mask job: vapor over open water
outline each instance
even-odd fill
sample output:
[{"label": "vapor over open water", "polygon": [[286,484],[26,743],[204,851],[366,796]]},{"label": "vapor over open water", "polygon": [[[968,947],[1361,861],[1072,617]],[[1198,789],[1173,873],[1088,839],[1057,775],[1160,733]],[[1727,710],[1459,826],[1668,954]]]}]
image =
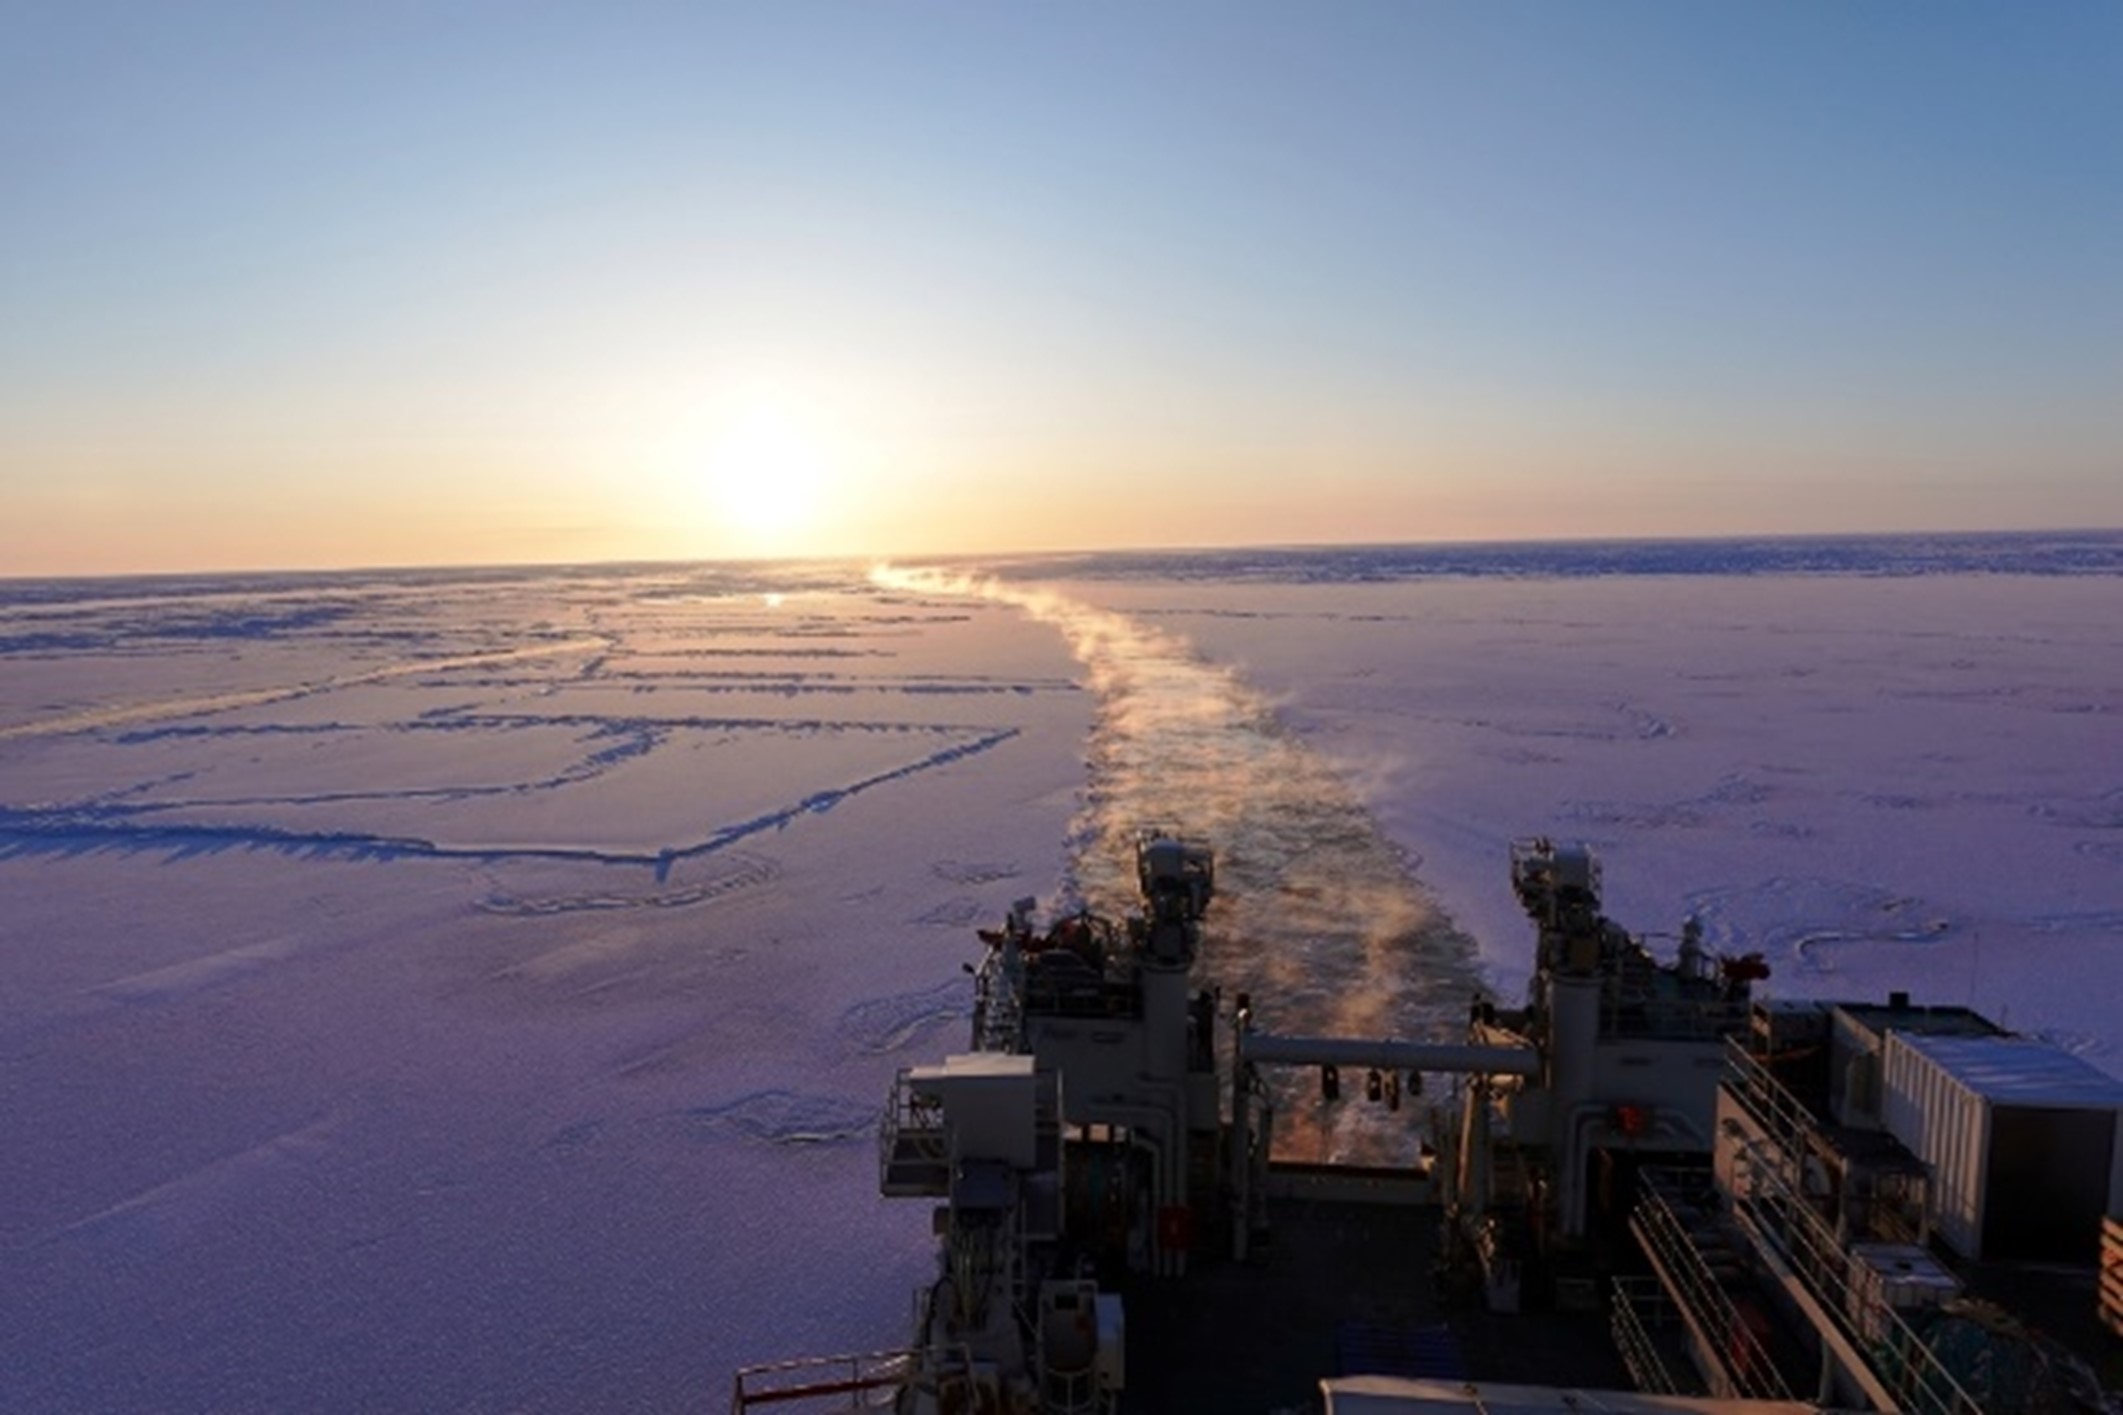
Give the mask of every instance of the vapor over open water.
[{"label": "vapor over open water", "polygon": [[[879,571],[880,583],[903,590],[978,595],[1006,602],[1057,628],[1083,666],[1098,707],[1088,751],[1089,778],[1072,845],[1074,904],[1117,918],[1135,904],[1134,845],[1140,832],[1154,827],[1205,841],[1217,851],[1217,897],[1206,929],[1206,973],[1227,997],[1250,992],[1259,1027],[1276,1032],[1455,1040],[1469,1001],[1480,989],[1473,944],[1427,896],[1350,788],[1323,758],[1282,729],[1269,702],[1229,670],[1204,661],[1185,639],[1048,589],[917,571]],[[1410,1116],[1360,1104],[1321,1107],[1310,1077],[1284,1077],[1279,1087],[1278,1152],[1292,1158],[1386,1159],[1413,1146]]]}]

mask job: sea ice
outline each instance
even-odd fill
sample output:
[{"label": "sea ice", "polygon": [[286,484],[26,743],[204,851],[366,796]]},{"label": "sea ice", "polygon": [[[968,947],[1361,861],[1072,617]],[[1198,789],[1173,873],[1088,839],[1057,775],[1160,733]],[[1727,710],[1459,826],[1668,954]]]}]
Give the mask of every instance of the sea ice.
[{"label": "sea ice", "polygon": [[[2123,537],[1092,557],[880,576],[849,566],[663,567],[0,585],[0,1014],[0,1363],[9,1409],[213,1410],[698,1408],[745,1362],[897,1344],[931,1259],[924,1215],[875,1197],[874,1117],[893,1070],[963,1045],[974,927],[1019,897],[1124,908],[1131,832],[1155,824],[1202,834],[1221,851],[1210,964],[1285,1030],[1449,1031],[1474,991],[1522,988],[1531,942],[1505,882],[1504,845],[1531,832],[1592,840],[1607,856],[1610,913],[1654,934],[1696,914],[1718,948],[1764,950],[1780,993],[1970,1000],[2123,1071],[2123,642]],[[1289,1127],[1293,1145],[1363,1155],[1395,1138],[1350,1119]]]}]

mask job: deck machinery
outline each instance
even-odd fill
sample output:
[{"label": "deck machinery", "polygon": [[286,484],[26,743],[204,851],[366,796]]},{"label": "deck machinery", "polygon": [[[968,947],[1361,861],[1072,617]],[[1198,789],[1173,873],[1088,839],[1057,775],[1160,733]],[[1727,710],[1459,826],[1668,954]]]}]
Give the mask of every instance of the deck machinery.
[{"label": "deck machinery", "polygon": [[1676,958],[1661,964],[1644,943],[1602,913],[1600,865],[1590,848],[1532,838],[1511,847],[1511,886],[1538,929],[1535,968],[1524,1007],[1508,1011],[1478,1002],[1470,1020],[1470,1039],[1490,1048],[1512,1047],[1539,1058],[1532,1075],[1508,1076],[1487,1067],[1472,1071],[1458,1126],[1447,1200],[1456,1218],[1455,1237],[1472,1247],[1492,1308],[1515,1310],[1528,1280],[1546,1284],[1562,1269],[1611,1263],[1613,1243],[1634,1197],[1636,1175],[1646,1163],[1703,1162],[1712,1150],[1711,1118],[1727,1040],[1747,1029],[1754,983],[1768,975],[1760,954],[1716,958],[1703,946],[1701,926],[1692,918],[1681,928]]},{"label": "deck machinery", "polygon": [[[1408,1380],[1345,1355],[1341,1373],[1307,1369],[1326,1410],[1599,1409],[1772,1411],[1831,1408],[1964,1413],[2008,1407],[1941,1354],[1944,1311],[1966,1309],[1965,1283],[1935,1254],[1936,1172],[1990,1163],[1946,1153],[1976,1112],[1935,1101],[1960,1044],[2005,1034],[1961,1010],[1761,1003],[1752,990],[1768,971],[1759,955],[1714,956],[1691,920],[1667,962],[1602,913],[1599,865],[1589,848],[1534,838],[1511,847],[1511,885],[1539,931],[1534,974],[1522,1008],[1474,999],[1461,1037],[1424,1040],[1277,1035],[1260,1024],[1269,1005],[1222,995],[1194,977],[1216,866],[1206,845],[1155,831],[1137,841],[1138,910],[1119,922],[1080,912],[1038,928],[1031,899],[982,937],[969,1051],[899,1072],[878,1133],[881,1192],[933,1201],[940,1260],[903,1351],[745,1368],[734,1380],[732,1407],[1031,1414],[1226,1407],[1200,1373],[1292,1331],[1300,1304],[1271,1257],[1280,1224],[1350,1205],[1429,1215],[1435,1264],[1390,1270],[1387,1284],[1463,1294],[1489,1323],[1569,1320],[1606,1326],[1642,1396],[1551,1388]],[[2058,1167],[2101,1163],[2100,1175],[2045,1183],[2009,1166],[2027,1201],[2096,1218],[2123,1203],[2123,1087],[2083,1064],[2034,1066],[2041,1100],[2079,1104],[2078,1118],[2000,1121],[1998,1145],[2047,1144]],[[1389,1168],[1287,1163],[1273,1157],[1279,1068],[1317,1071],[1322,1104],[1373,1102],[1404,1115],[1430,1132],[1415,1163]],[[1162,1322],[1130,1348],[1127,1302],[1142,1319],[1237,1294],[1260,1311],[1231,1321]],[[2043,1408],[2012,1387],[2027,1409],[2101,1408],[2083,1364],[2046,1350],[2041,1360],[2086,1401]],[[1504,1351],[1559,1350],[1526,1340],[1533,1327],[1501,1328]],[[2020,1242],[2031,1229],[2006,1217],[1990,1228]],[[1519,1380],[1549,1374],[1514,1357],[1503,1364]],[[2009,1340],[1983,1347],[1993,1376]],[[1326,1285],[1358,1287],[1345,1261]],[[2063,1239],[2038,1224],[2045,1256]],[[1995,1052],[1961,1064],[1995,1071]]]}]

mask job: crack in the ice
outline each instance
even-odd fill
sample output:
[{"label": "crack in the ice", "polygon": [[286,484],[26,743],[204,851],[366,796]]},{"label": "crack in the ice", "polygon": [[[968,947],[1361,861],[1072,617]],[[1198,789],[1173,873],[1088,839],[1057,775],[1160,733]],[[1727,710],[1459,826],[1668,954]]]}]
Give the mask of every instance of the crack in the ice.
[{"label": "crack in the ice", "polygon": [[715,853],[752,836],[782,829],[804,816],[827,813],[857,795],[989,751],[1021,734],[1015,727],[996,730],[843,786],[814,792],[794,803],[715,829],[691,843],[644,851],[561,845],[529,846],[451,844],[412,836],[391,836],[359,831],[299,830],[267,825],[153,824],[109,816],[115,808],[0,806],[0,860],[40,855],[84,855],[107,850],[165,852],[174,859],[238,850],[266,850],[301,858],[345,858],[363,860],[448,859],[496,862],[511,860],[564,860],[652,868],[662,883],[675,863]]}]

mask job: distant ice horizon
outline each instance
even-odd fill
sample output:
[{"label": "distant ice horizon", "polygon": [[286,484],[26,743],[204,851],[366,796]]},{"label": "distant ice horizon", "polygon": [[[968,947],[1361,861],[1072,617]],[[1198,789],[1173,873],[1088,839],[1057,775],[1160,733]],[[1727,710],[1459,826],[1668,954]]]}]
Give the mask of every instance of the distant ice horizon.
[{"label": "distant ice horizon", "polygon": [[0,576],[0,602],[34,597],[41,587],[99,585],[172,588],[212,584],[235,588],[276,580],[450,579],[535,574],[674,571],[710,567],[761,572],[881,566],[981,567],[1012,578],[1112,578],[1176,570],[1208,578],[1304,579],[1307,566],[1324,558],[1361,557],[1371,578],[1562,574],[1909,574],[1940,573],[2123,574],[2123,526],[1983,530],[1607,536],[1553,538],[1266,543],[1197,546],[976,550],[747,557],[574,559],[96,572],[66,575]]}]

